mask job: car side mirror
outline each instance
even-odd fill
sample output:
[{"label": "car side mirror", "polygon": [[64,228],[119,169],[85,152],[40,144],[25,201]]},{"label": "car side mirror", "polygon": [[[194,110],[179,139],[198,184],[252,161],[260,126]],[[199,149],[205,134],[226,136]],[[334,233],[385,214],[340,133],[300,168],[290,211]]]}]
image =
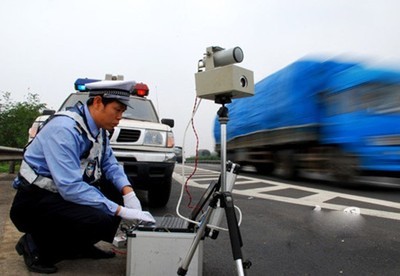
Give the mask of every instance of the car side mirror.
[{"label": "car side mirror", "polygon": [[161,123],[169,126],[172,128],[174,127],[174,120],[172,119],[161,119]]},{"label": "car side mirror", "polygon": [[55,110],[52,110],[46,109],[42,111],[42,115],[51,115],[55,114]]}]

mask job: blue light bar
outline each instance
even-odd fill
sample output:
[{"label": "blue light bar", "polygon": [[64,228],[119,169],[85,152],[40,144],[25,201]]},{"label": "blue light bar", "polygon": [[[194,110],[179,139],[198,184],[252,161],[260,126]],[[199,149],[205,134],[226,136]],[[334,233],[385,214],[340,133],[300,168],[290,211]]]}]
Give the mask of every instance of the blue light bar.
[{"label": "blue light bar", "polygon": [[93,79],[83,78],[79,78],[75,81],[74,86],[75,90],[76,90],[80,92],[87,92],[86,84],[88,83],[97,82],[101,80]]}]

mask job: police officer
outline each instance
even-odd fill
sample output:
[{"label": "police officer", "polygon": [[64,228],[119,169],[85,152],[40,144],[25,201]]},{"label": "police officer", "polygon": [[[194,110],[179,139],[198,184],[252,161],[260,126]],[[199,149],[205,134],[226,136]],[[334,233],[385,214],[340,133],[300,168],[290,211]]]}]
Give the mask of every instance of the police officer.
[{"label": "police officer", "polygon": [[40,273],[55,273],[57,269],[54,264],[64,259],[82,258],[92,258],[97,259],[114,257],[115,253],[111,251],[104,251],[93,245],[102,240],[112,243],[121,219],[155,222],[149,212],[142,211],[141,205],[122,167],[118,163],[109,144],[107,132],[117,126],[129,103],[129,95],[135,85],[135,81],[101,81],[85,85],[89,90],[89,98],[86,104],[79,104],[67,111],[56,113],[43,127],[32,141],[26,148],[18,177],[14,181],[13,185],[17,190],[10,212],[10,216],[17,229],[25,234],[21,237],[16,246],[17,252],[23,256],[28,270]]}]

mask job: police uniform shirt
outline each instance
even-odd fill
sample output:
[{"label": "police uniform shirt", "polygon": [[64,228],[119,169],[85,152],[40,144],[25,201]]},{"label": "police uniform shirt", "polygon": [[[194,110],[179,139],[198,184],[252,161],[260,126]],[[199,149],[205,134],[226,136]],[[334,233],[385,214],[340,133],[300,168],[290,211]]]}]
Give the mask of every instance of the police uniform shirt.
[{"label": "police uniform shirt", "polygon": [[[119,205],[108,199],[95,187],[83,181],[80,163],[80,157],[91,148],[91,144],[90,140],[79,132],[76,127],[76,122],[72,118],[65,116],[57,116],[51,120],[47,124],[38,134],[27,148],[23,158],[37,174],[52,178],[60,195],[66,200],[78,204],[91,206],[102,210],[110,215],[114,215]],[[130,184],[122,167],[118,163],[114,155],[107,139],[106,151],[103,157],[102,165],[103,175],[116,186],[119,191],[125,186]],[[94,138],[102,134],[90,114],[86,104],[81,108],[85,114],[89,130]],[[13,184],[18,187],[18,182]]]}]

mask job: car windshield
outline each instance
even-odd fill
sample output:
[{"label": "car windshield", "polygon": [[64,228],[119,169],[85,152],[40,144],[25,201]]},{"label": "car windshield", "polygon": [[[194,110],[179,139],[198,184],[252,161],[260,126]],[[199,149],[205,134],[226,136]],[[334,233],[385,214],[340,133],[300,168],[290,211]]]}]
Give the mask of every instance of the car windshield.
[{"label": "car windshield", "polygon": [[[126,111],[123,114],[123,118],[144,121],[154,122],[158,123],[159,121],[158,117],[153,106],[152,102],[144,98],[134,97],[130,97],[130,105],[135,108],[127,107]],[[88,98],[88,94],[84,93],[74,93],[69,96],[62,105],[59,111],[67,110],[75,105],[76,103],[81,102],[82,104],[86,103]]]}]

